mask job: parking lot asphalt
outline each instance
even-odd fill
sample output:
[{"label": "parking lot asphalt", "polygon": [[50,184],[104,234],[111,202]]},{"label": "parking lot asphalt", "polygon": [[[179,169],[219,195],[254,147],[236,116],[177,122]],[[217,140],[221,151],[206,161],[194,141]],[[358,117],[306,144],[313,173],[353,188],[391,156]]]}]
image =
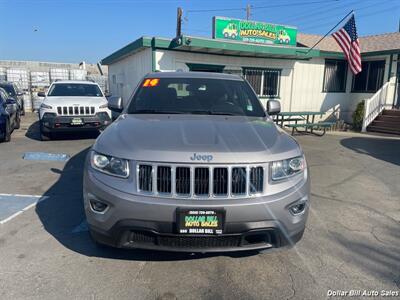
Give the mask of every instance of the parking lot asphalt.
[{"label": "parking lot asphalt", "polygon": [[[11,195],[17,203],[22,195],[37,196],[38,203],[25,211],[15,204],[17,215],[0,225],[0,299],[242,299],[326,299],[328,290],[385,290],[400,291],[400,139],[353,134],[328,134],[323,137],[307,136],[297,137],[306,154],[312,178],[312,205],[306,231],[302,240],[294,248],[262,253],[222,254],[185,254],[97,248],[90,239],[86,227],[82,201],[82,161],[97,135],[64,136],[54,141],[44,142],[39,141],[37,117],[29,113],[24,119],[20,130],[13,133],[11,142],[0,144],[0,196]],[[27,160],[22,159],[24,152],[68,153],[71,157],[67,162]]]}]

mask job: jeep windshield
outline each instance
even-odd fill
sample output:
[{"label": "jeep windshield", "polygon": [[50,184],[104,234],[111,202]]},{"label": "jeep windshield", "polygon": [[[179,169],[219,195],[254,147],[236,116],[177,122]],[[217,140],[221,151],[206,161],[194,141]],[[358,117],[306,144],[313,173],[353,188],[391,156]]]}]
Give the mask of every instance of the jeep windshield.
[{"label": "jeep windshield", "polygon": [[103,95],[100,89],[97,85],[93,84],[87,84],[67,83],[57,83],[52,86],[48,94],[48,96],[72,96],[72,97],[76,96],[85,97],[102,97]]},{"label": "jeep windshield", "polygon": [[211,115],[246,116],[253,117],[265,117],[264,109],[253,91],[245,81],[239,80],[208,79],[200,78],[147,78],[141,83],[130,104],[127,111],[130,114],[188,114]]},{"label": "jeep windshield", "polygon": [[10,84],[0,84],[0,88],[2,88],[12,97],[13,97],[17,94],[16,93],[12,85]]}]

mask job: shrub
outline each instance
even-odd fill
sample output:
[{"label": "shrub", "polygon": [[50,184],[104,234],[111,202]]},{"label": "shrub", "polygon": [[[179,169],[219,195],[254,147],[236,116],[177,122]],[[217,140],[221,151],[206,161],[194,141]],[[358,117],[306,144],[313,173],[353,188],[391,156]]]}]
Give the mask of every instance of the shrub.
[{"label": "shrub", "polygon": [[353,128],[360,131],[362,128],[363,119],[364,115],[364,107],[365,105],[364,100],[357,104],[356,110],[354,112],[352,116],[353,122]]}]

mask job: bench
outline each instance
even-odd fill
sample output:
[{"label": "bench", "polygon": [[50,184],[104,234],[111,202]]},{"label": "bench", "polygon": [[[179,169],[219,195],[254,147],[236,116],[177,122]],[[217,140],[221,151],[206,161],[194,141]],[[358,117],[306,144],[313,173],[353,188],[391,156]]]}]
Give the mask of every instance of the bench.
[{"label": "bench", "polygon": [[284,122],[295,122],[296,125],[298,122],[299,121],[306,121],[306,119],[304,118],[299,117],[293,118],[294,117],[289,117],[287,118],[282,118],[277,121],[277,123],[281,123],[280,127],[281,126],[282,127]]},{"label": "bench", "polygon": [[[319,136],[323,136],[326,132],[326,128],[330,128],[335,125],[335,122],[321,122],[317,123],[313,123],[293,124],[288,124],[284,126],[291,128],[292,128],[292,134],[293,136],[295,131],[301,133],[306,133],[308,132],[307,129],[310,129],[310,133],[312,133]],[[317,134],[312,131],[315,129],[322,129],[323,131],[323,133],[321,134]],[[298,128],[305,128],[305,130],[303,131],[299,131]]]}]

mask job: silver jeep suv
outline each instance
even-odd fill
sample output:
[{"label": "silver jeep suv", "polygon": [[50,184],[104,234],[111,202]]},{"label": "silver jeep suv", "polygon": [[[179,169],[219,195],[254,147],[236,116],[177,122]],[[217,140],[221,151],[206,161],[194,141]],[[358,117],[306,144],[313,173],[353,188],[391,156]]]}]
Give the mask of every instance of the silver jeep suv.
[{"label": "silver jeep suv", "polygon": [[301,239],[305,228],[310,196],[310,179],[303,152],[296,141],[276,126],[270,116],[280,111],[280,102],[269,100],[266,112],[249,84],[242,77],[224,74],[187,72],[149,73],[139,84],[127,105],[123,108],[120,97],[109,99],[109,108],[122,114],[98,137],[87,158],[84,175],[84,204],[91,235],[97,242],[117,247],[155,249],[173,251],[202,252],[257,250],[292,245]]}]

